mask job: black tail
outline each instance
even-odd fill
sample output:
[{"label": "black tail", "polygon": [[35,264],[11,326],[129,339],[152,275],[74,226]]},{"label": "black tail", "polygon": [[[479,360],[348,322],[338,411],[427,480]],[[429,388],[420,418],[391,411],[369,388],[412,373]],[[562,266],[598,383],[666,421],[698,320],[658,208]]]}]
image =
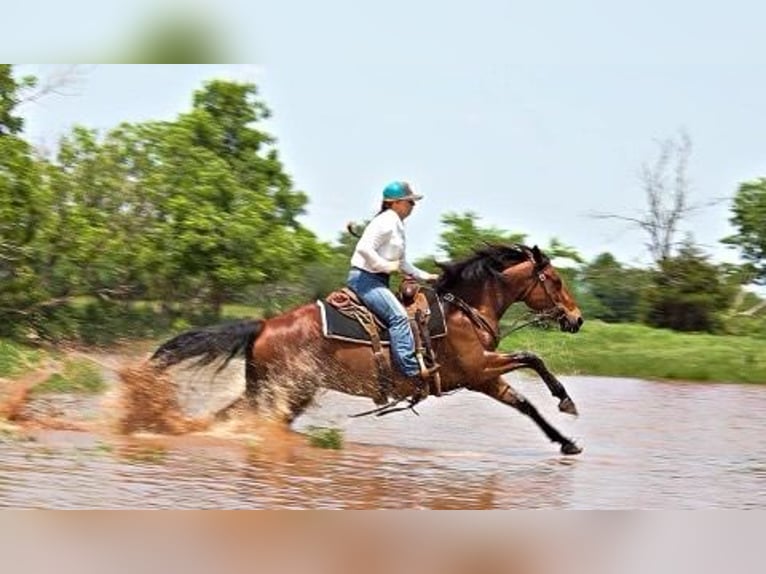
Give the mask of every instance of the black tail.
[{"label": "black tail", "polygon": [[188,331],[171,339],[158,348],[152,356],[151,361],[159,364],[163,369],[195,357],[199,357],[197,366],[206,366],[225,356],[224,360],[218,370],[222,370],[236,355],[241,355],[247,359],[252,345],[262,330],[264,322],[260,320],[246,320]]}]

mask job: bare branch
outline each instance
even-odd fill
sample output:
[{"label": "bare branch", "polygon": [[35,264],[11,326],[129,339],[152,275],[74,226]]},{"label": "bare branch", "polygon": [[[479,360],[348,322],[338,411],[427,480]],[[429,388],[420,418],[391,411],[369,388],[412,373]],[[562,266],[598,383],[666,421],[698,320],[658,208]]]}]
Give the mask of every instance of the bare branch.
[{"label": "bare branch", "polygon": [[638,176],[645,194],[647,205],[646,213],[636,217],[614,214],[595,213],[593,217],[600,219],[613,219],[623,221],[644,231],[647,235],[646,245],[653,260],[658,263],[670,257],[677,243],[675,239],[681,223],[690,213],[700,207],[689,203],[689,195],[691,187],[687,174],[692,147],[690,138],[686,132],[682,130],[677,139],[669,138],[658,142],[659,150],[656,159],[651,163],[645,162],[641,165]]},{"label": "bare branch", "polygon": [[748,309],[737,313],[737,316],[746,316],[751,317],[755,315],[762,310],[766,308],[766,300],[759,301],[759,303]]},{"label": "bare branch", "polygon": [[81,83],[84,79],[89,71],[89,67],[84,65],[76,64],[70,64],[70,65],[54,67],[51,73],[40,81],[34,88],[31,88],[19,98],[19,105],[38,101],[44,97],[49,95],[68,96],[75,96],[80,94],[71,89]]}]

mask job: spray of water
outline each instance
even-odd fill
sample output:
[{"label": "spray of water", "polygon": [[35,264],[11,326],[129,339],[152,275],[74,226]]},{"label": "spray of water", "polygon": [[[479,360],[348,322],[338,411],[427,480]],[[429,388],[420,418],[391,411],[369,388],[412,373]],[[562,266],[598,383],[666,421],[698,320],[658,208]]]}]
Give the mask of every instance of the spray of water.
[{"label": "spray of water", "polygon": [[123,388],[123,396],[121,408],[122,415],[119,421],[119,431],[127,434],[139,431],[146,431],[165,434],[181,434],[206,428],[210,423],[209,419],[197,419],[184,415],[178,401],[176,387],[168,373],[162,371],[147,361],[137,365],[127,366],[121,369],[118,374]]}]

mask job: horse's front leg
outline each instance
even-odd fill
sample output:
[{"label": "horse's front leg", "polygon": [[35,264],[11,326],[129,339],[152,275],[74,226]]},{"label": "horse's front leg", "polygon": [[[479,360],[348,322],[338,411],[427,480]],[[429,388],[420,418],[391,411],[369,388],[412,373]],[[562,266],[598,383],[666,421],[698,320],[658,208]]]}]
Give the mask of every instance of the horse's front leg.
[{"label": "horse's front leg", "polygon": [[484,374],[489,379],[522,368],[529,368],[534,370],[546,384],[553,396],[559,399],[559,411],[578,416],[577,408],[562,383],[548,369],[541,358],[533,353],[524,351],[524,352],[507,353],[485,352],[485,361]]},{"label": "horse's front leg", "polygon": [[583,450],[574,441],[564,436],[545,419],[538,411],[534,405],[502,379],[499,377],[495,380],[490,382],[475,390],[479,391],[503,403],[511,406],[528,416],[536,423],[550,440],[560,444],[562,453],[568,455],[579,454]]}]

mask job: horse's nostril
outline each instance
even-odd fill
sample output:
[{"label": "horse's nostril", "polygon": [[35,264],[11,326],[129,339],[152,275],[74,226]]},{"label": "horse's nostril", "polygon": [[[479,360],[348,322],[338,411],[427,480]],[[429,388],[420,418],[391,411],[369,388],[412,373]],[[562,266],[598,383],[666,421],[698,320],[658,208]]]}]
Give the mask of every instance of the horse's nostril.
[{"label": "horse's nostril", "polygon": [[580,327],[583,325],[584,321],[582,317],[578,317],[577,322],[577,326]]}]

